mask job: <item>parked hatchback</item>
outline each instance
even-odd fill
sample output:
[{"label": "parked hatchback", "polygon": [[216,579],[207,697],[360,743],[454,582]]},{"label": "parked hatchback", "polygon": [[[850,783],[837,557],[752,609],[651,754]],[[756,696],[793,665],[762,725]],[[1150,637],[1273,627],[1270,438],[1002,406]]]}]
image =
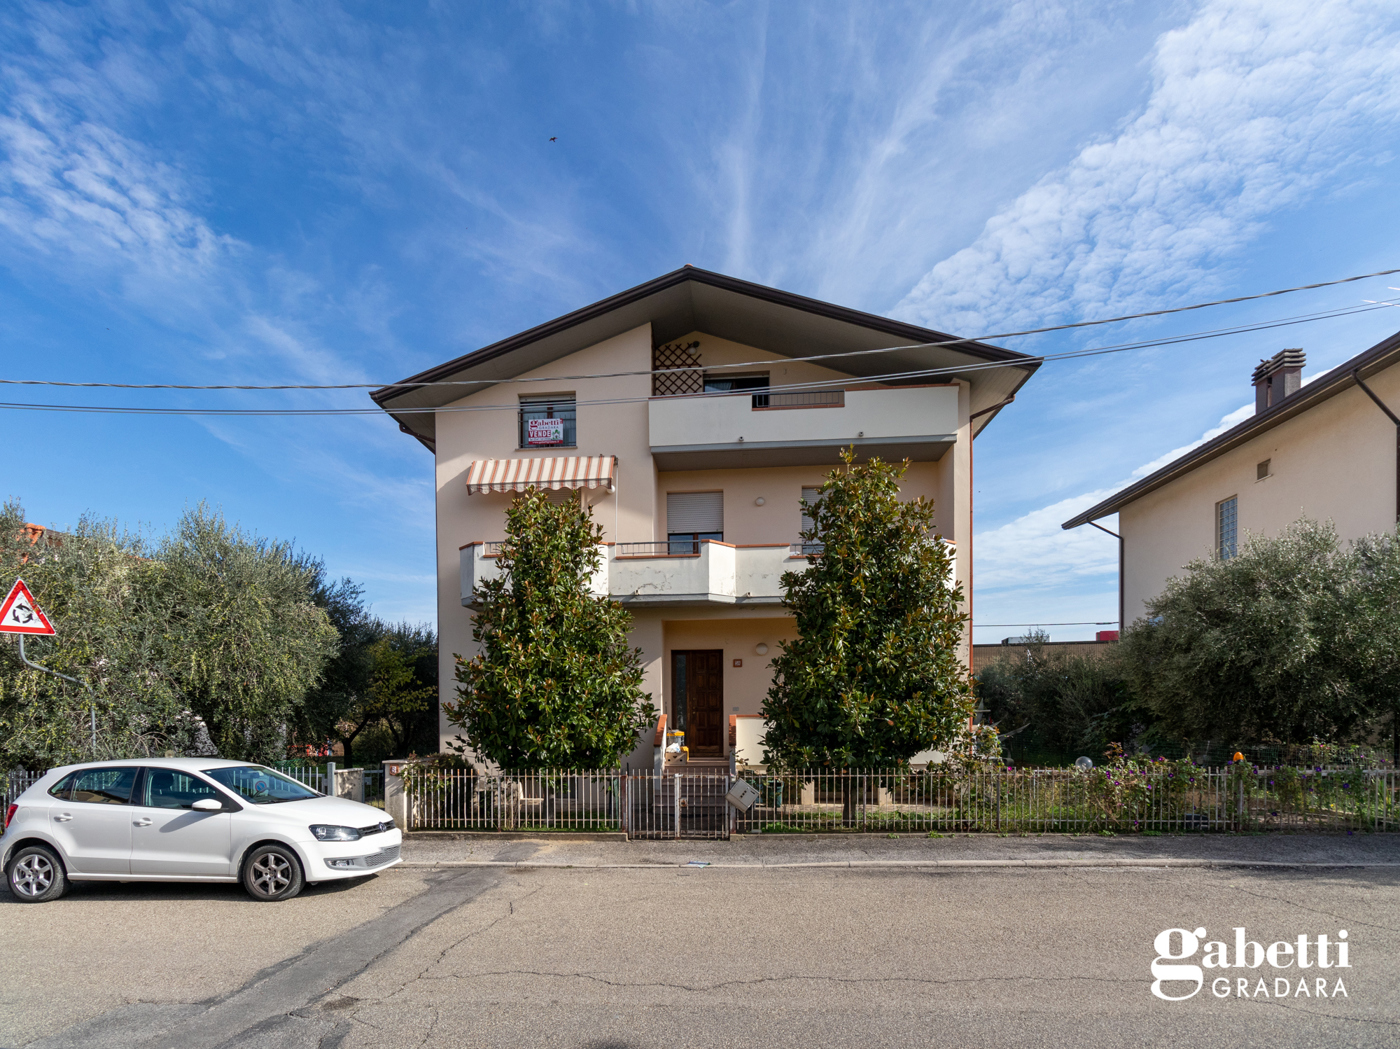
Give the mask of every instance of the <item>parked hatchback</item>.
[{"label": "parked hatchback", "polygon": [[0,861],[12,894],[22,902],[43,902],[61,897],[69,881],[182,881],[241,882],[254,900],[276,901],[294,898],[306,884],[373,874],[400,862],[401,832],[382,811],[356,801],[325,796],[269,768],[244,762],[204,759],[176,758],[101,762],[54,769],[20,795],[9,808],[0,847]]}]

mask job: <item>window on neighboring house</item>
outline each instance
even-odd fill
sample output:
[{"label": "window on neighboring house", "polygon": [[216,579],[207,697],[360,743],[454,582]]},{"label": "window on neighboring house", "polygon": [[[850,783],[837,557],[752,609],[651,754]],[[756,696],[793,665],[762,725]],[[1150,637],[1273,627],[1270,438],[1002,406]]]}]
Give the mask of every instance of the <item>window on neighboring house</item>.
[{"label": "window on neighboring house", "polygon": [[[814,508],[819,500],[820,487],[803,487],[801,491],[801,498],[805,503]],[[822,543],[803,539],[802,544],[802,553],[807,554],[820,553],[823,547]],[[803,508],[801,512],[801,529],[804,533],[813,527],[814,521],[807,509]]]},{"label": "window on neighboring house", "polygon": [[1220,560],[1227,560],[1235,556],[1237,549],[1237,497],[1231,497],[1217,504],[1217,554]]},{"label": "window on neighboring house", "polygon": [[1260,480],[1267,478],[1270,474],[1271,460],[1267,459],[1257,464],[1256,475],[1257,479]]},{"label": "window on neighboring house", "polygon": [[521,448],[542,447],[576,447],[576,403],[574,394],[521,397],[519,413],[519,443]]},{"label": "window on neighboring house", "polygon": [[[708,393],[723,393],[748,390],[767,390],[770,386],[768,373],[742,375],[730,374],[706,375],[704,379],[704,390]],[[769,395],[765,393],[755,393],[752,398],[752,408],[769,407]]]},{"label": "window on neighboring house", "polygon": [[699,554],[699,543],[704,540],[723,541],[723,492],[718,492],[667,493],[667,521],[668,553],[673,554]]}]

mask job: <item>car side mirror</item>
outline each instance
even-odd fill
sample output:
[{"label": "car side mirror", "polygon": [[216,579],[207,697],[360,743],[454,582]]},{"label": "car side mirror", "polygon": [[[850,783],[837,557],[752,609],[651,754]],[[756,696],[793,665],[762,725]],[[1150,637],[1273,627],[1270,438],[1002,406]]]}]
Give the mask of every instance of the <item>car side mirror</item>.
[{"label": "car side mirror", "polygon": [[224,805],[222,801],[212,798],[202,798],[194,802],[191,807],[193,811],[200,812],[220,812],[224,810]]}]

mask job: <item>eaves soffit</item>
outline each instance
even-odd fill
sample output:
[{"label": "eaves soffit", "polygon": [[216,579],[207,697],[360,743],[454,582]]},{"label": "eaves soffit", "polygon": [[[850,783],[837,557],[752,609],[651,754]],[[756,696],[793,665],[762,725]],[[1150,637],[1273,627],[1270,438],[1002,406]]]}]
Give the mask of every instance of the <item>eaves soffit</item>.
[{"label": "eaves soffit", "polygon": [[[945,341],[953,336],[786,293],[689,266],[404,380],[412,382],[472,379],[500,383],[650,322],[655,345],[698,331],[787,357],[866,350],[923,342]],[[973,411],[999,403],[1021,386],[1039,365],[1034,358],[986,344],[972,343],[956,347],[929,347],[827,361],[826,366],[860,377],[1005,360],[1010,365],[939,378],[966,378],[973,384]],[[440,406],[466,395],[463,388],[388,386],[370,395],[392,415],[396,409]],[[402,421],[426,432],[431,429],[430,416],[404,416]]]}]

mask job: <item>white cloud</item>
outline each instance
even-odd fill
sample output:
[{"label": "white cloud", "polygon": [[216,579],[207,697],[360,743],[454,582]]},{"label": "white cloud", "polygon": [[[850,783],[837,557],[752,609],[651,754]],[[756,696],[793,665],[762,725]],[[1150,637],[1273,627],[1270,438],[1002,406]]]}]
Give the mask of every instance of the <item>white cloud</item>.
[{"label": "white cloud", "polygon": [[[1118,564],[1117,541],[1091,525],[1065,531],[1060,524],[1235,425],[1254,412],[1252,403],[1228,414],[1196,440],[1135,469],[1129,477],[1112,486],[1067,498],[1030,512],[996,528],[978,532],[975,537],[976,573],[974,579],[980,604],[985,605],[983,594],[1011,591],[997,600],[1000,607],[1022,602],[1043,609],[1049,591],[1086,585],[1097,586],[1105,575],[1116,575]],[[1116,531],[1116,515],[1102,520],[1105,527]]]},{"label": "white cloud", "polygon": [[1034,322],[1124,310],[1180,289],[1198,292],[1212,283],[1211,272],[1260,233],[1269,215],[1299,203],[1333,176],[1374,163],[1374,136],[1400,116],[1400,8],[1383,0],[1213,0],[1202,5],[1186,25],[1161,35],[1151,56],[1153,92],[1143,108],[1115,136],[1085,147],[1068,165],[1045,176],[989,220],[976,241],[933,267],[896,308],[898,315],[946,330],[983,332]]},{"label": "white cloud", "polygon": [[236,242],[217,233],[190,207],[188,189],[180,173],[151,156],[147,150],[108,127],[90,121],[72,119],[65,108],[39,91],[28,91],[0,119],[0,224],[13,238],[11,244],[50,258],[57,266],[79,265],[118,271],[163,283],[200,278],[217,265],[222,254]]}]

